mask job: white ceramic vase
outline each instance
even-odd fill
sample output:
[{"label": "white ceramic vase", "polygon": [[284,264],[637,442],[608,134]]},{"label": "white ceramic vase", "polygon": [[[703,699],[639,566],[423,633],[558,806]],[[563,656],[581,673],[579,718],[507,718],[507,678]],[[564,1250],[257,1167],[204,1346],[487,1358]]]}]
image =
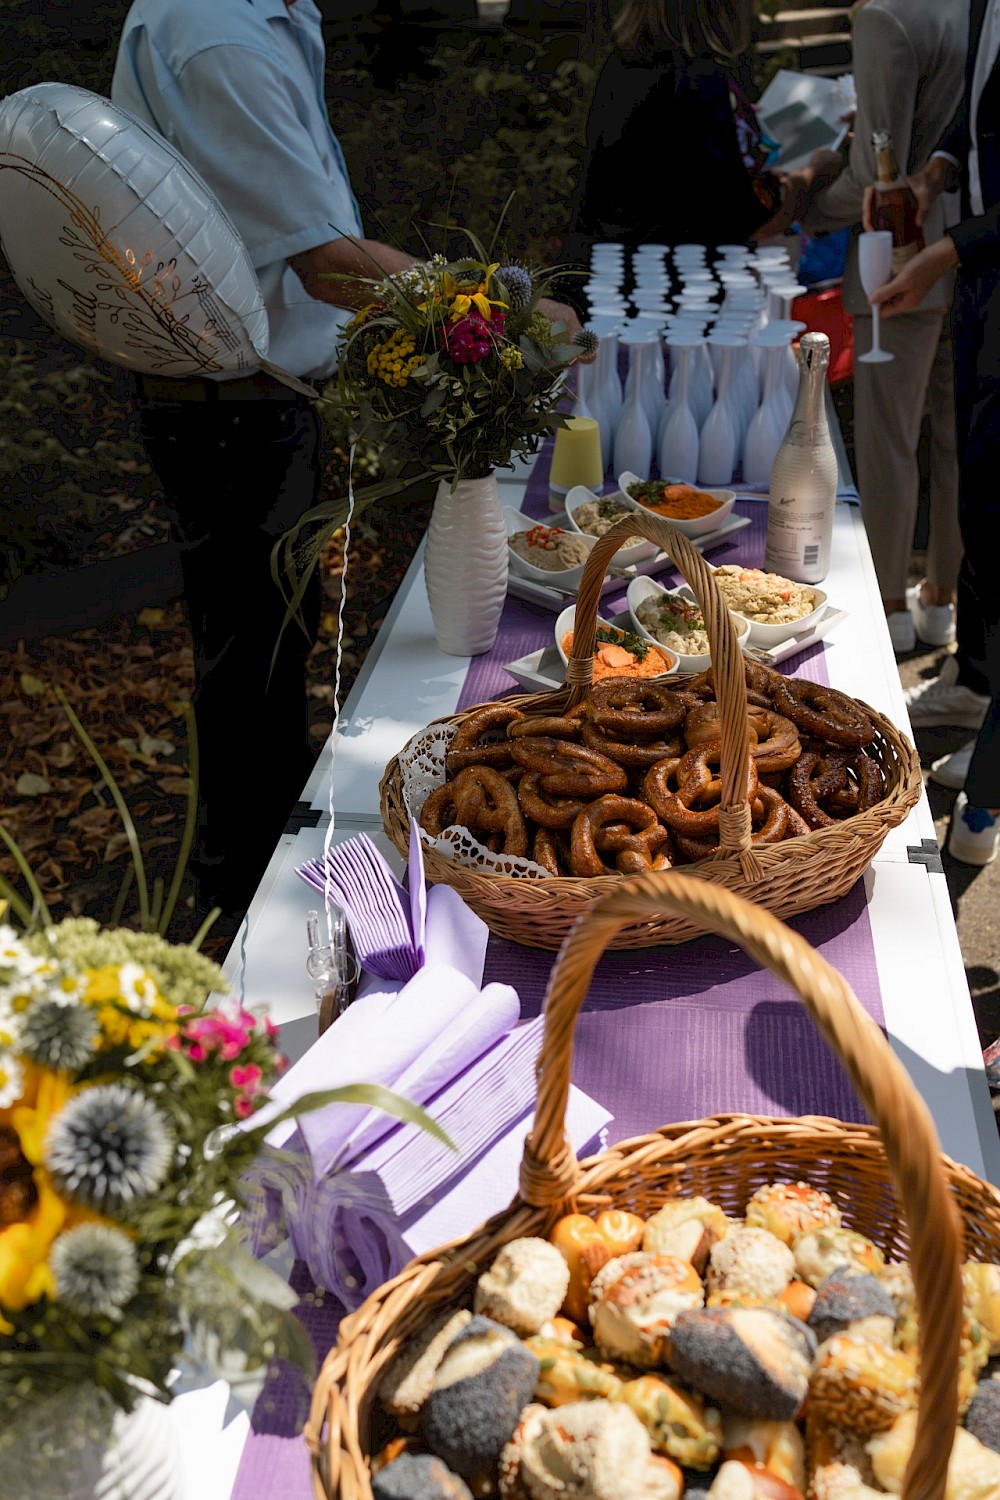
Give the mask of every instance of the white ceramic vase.
[{"label": "white ceramic vase", "polygon": [[446,480],[439,483],[426,540],[424,563],[425,582],[438,648],[449,655],[472,656],[488,652],[495,642],[507,589],[508,546],[503,509],[496,478],[492,475],[479,479],[459,479],[453,489]]},{"label": "white ceramic vase", "polygon": [[173,1421],[164,1403],[143,1396],[131,1413],[115,1412],[110,1440],[106,1444],[86,1446],[74,1455],[73,1475],[65,1500],[184,1500],[185,1488],[181,1450]]}]

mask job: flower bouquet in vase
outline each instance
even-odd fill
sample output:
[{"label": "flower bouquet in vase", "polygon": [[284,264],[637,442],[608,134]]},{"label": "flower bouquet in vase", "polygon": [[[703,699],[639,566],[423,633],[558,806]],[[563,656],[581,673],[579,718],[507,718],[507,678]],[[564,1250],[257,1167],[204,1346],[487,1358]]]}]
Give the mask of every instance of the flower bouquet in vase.
[{"label": "flower bouquet in vase", "polygon": [[[593,353],[597,342],[586,330],[570,343],[559,305],[544,298],[551,275],[492,259],[475,236],[468,233],[474,256],[450,261],[440,254],[392,276],[363,282],[372,298],[346,325],[340,341],[336,400],[361,440],[378,443],[389,480],[360,492],[369,502],[432,476],[440,481],[426,542],[425,578],[438,646],[452,655],[475,655],[489,650],[495,639],[506,591],[508,546],[495,470],[536,452],[545,434],[566,421],[559,408],[569,364]],[[292,608],[301,596],[302,527],[323,519],[328,525],[306,550],[307,568],[345,516],[346,507],[339,505],[313,510],[283,541],[275,572],[292,583]]]}]

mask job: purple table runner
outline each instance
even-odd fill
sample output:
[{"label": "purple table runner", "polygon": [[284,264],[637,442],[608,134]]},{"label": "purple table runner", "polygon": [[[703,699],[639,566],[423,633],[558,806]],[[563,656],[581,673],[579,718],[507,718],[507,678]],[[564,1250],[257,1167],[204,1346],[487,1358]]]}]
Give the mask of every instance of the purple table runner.
[{"label": "purple table runner", "polygon": [[[573,1080],[615,1114],[609,1139],[620,1140],[667,1122],[732,1111],[786,1115],[813,1113],[856,1120],[866,1117],[846,1076],[792,993],[728,943],[708,937],[676,947],[607,954],[598,966],[577,1030]],[[867,1011],[880,1025],[884,1020],[863,884],[860,880],[842,901],[793,920],[791,924],[847,978]],[[460,709],[489,700],[516,687],[502,665],[551,641],[554,615],[511,597],[505,608],[496,645],[489,654],[472,659],[459,700]],[[501,979],[518,989],[525,1018],[539,1013],[554,956],[490,937],[484,980]],[[767,505],[755,500],[737,501],[736,512],[749,516],[752,524],[711,554],[713,561],[763,566]],[[521,509],[534,519],[548,518],[549,441],[528,482]],[[826,684],[828,680],[822,643],[785,663],[783,670]],[[602,599],[602,612],[612,618],[625,608],[625,586]]]},{"label": "purple table runner", "polygon": [[[867,1118],[847,1078],[792,992],[726,941],[706,937],[676,947],[609,953],[599,963],[576,1029],[573,1081],[615,1114],[608,1135],[612,1143],[671,1123],[729,1111],[792,1116],[815,1113],[853,1121]],[[308,1455],[299,1431],[308,1409],[308,1392],[294,1373],[277,1364],[254,1410],[251,1433],[243,1453],[231,1500],[312,1500]],[[862,880],[842,900],[789,921],[848,980],[867,1012],[881,1025],[884,1021],[874,948]],[[517,686],[502,665],[551,642],[555,615],[512,597],[507,600],[495,646],[489,654],[472,659],[457,705],[460,709],[504,695]],[[512,984],[520,995],[523,1020],[539,1015],[555,955],[490,937],[483,980]],[[321,1361],[336,1339],[340,1308],[315,1290],[303,1267],[297,1266],[291,1282],[304,1298],[298,1310]],[[736,510],[751,517],[751,525],[712,554],[712,561],[763,565],[767,505],[751,500],[737,500]],[[528,483],[521,510],[537,519],[548,519],[549,439]],[[783,664],[785,672],[828,683],[821,643]],[[625,608],[625,586],[602,599],[602,611],[613,618]]]}]

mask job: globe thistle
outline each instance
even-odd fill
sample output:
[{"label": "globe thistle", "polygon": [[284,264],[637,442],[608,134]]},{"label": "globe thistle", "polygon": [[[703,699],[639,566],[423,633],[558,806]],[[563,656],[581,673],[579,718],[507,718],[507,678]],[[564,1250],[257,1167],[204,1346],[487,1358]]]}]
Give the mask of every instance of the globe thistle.
[{"label": "globe thistle", "polygon": [[142,1094],[119,1083],[91,1087],[72,1098],[51,1125],[46,1148],[46,1164],[58,1188],[72,1198],[98,1209],[131,1204],[156,1192],[165,1179],[172,1157],[172,1144],[168,1122],[158,1108]]},{"label": "globe thistle", "polygon": [[48,997],[35,1001],[26,1014],[22,1024],[20,1039],[21,1050],[40,1066],[57,1071],[78,1072],[92,1059],[99,1028],[96,1016],[88,1007],[63,1005],[59,1000]]},{"label": "globe thistle", "polygon": [[507,301],[510,313],[516,315],[526,310],[530,304],[533,293],[533,283],[531,275],[526,269],[515,264],[509,264],[499,268],[498,275],[507,293]]},{"label": "globe thistle", "polygon": [[582,328],[574,337],[572,341],[575,346],[580,349],[583,359],[591,359],[597,354],[599,346],[599,339],[597,334],[589,328]]},{"label": "globe thistle", "polygon": [[52,1247],[50,1263],[55,1280],[57,1299],[72,1311],[84,1317],[99,1316],[116,1317],[135,1294],[139,1283],[139,1265],[135,1247],[127,1235],[115,1227],[87,1222],[58,1236]]}]

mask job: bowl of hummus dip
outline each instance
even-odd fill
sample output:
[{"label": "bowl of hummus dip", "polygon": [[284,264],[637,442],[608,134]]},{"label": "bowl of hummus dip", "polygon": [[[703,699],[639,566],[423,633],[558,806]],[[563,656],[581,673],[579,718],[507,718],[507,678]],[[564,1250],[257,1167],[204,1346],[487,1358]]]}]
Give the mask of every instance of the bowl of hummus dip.
[{"label": "bowl of hummus dip", "polygon": [[577,531],[537,522],[519,512],[505,507],[504,513],[508,542],[510,571],[539,583],[556,586],[563,590],[574,590],[579,587],[585,564],[597,539],[583,535]]},{"label": "bowl of hummus dip", "polygon": [[750,621],[750,644],[768,648],[776,646],[791,636],[807,630],[814,624],[827,603],[826,593],[812,585],[802,584],[788,578],[756,568],[745,568],[738,565],[722,565],[713,570],[714,580],[731,611]]},{"label": "bowl of hummus dip", "polygon": [[[584,486],[574,486],[567,494],[565,505],[569,528],[582,534],[599,538],[617,522],[627,516],[629,512],[637,510],[638,506],[620,491],[601,497]],[[656,543],[637,534],[619,547],[614,559],[616,567],[627,567],[655,556],[660,550]]]},{"label": "bowl of hummus dip", "polygon": [[[678,671],[682,673],[705,671],[711,664],[709,641],[702,611],[692,591],[686,586],[671,590],[650,578],[638,577],[628,586],[627,599],[632,624],[636,633],[657,645],[666,647],[678,655]],[[741,617],[733,616],[740,645],[744,645],[750,636],[750,622]]]},{"label": "bowl of hummus dip", "polygon": [[[677,654],[635,633],[624,626],[617,626],[598,617],[594,658],[594,680],[599,681],[609,677],[658,677],[679,671]],[[572,605],[560,613],[555,626],[555,642],[563,663],[567,664],[572,647],[576,606]]]}]

